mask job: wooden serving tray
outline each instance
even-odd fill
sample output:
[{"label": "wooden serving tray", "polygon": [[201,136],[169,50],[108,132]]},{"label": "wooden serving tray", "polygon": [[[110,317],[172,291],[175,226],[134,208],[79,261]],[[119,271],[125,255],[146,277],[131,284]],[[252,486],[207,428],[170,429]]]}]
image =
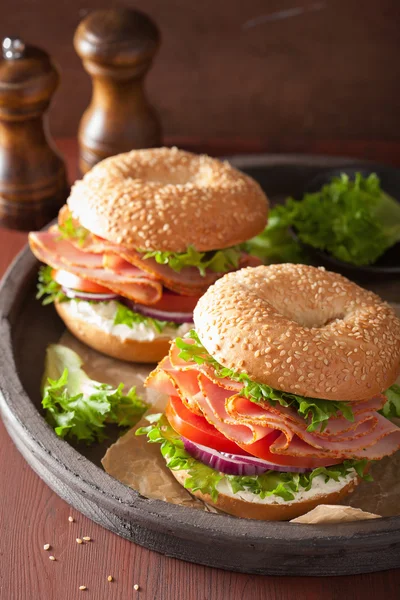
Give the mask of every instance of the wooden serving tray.
[{"label": "wooden serving tray", "polygon": [[[209,513],[146,498],[112,478],[101,469],[100,460],[106,450],[104,444],[78,450],[55,435],[42,416],[39,388],[46,346],[58,340],[63,330],[63,325],[51,307],[44,307],[34,298],[38,263],[26,247],[12,264],[4,279],[0,292],[0,411],[9,434],[28,463],[55,492],[78,510],[106,528],[134,542],[172,557],[230,570],[271,575],[341,575],[368,572],[400,567],[400,516],[335,525],[304,525],[281,522],[264,522],[240,519],[225,515]],[[325,169],[368,163],[337,158],[304,156],[246,156],[233,158],[232,162],[258,179],[272,199],[301,192],[309,179]],[[399,300],[400,281],[383,281],[373,287],[388,300]]]}]

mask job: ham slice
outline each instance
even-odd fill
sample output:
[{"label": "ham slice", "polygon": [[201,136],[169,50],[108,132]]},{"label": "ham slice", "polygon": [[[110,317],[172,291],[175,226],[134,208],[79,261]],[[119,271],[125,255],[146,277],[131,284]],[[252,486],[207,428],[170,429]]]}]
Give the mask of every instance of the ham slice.
[{"label": "ham slice", "polygon": [[[224,378],[218,378],[212,365],[204,363],[200,365],[193,361],[185,361],[179,357],[180,349],[173,342],[169,355],[148,378],[146,385],[153,387],[157,386],[158,391],[179,396],[192,412],[200,413],[223,434],[232,441],[242,445],[250,444],[262,439],[274,430],[281,432],[269,448],[272,453],[290,456],[338,460],[367,458],[369,460],[376,460],[393,453],[400,448],[400,429],[377,412],[382,408],[386,400],[385,396],[379,395],[369,399],[352,403],[354,421],[349,421],[340,415],[330,419],[325,429],[312,432],[307,431],[308,422],[294,408],[281,406],[277,403],[273,407],[268,401],[256,403],[241,395],[243,384]],[[187,338],[188,344],[193,342]]]},{"label": "ham slice", "polygon": [[[202,295],[207,289],[212,284],[224,274],[220,273],[207,272],[203,277],[196,267],[185,267],[179,272],[174,271],[166,264],[160,264],[153,258],[144,259],[143,254],[133,250],[129,250],[106,241],[97,239],[93,235],[91,243],[86,243],[83,249],[86,252],[110,254],[109,264],[113,261],[117,264],[119,259],[120,265],[122,260],[129,264],[133,265],[140,269],[149,275],[158,279],[169,289],[183,295],[196,296]],[[247,259],[245,254],[243,262],[246,263],[252,262]]]},{"label": "ham slice", "polygon": [[[135,266],[151,276],[161,281],[165,287],[182,295],[195,296],[199,296],[203,295],[207,288],[223,275],[223,273],[208,272],[203,276],[196,267],[185,267],[179,272],[174,271],[166,264],[160,264],[153,258],[144,259],[143,254],[135,250],[124,248],[124,247],[100,238],[88,232],[83,242],[76,240],[71,240],[71,244],[73,244],[82,251],[94,254],[110,254],[117,258],[125,260],[128,263]],[[262,264],[262,261],[256,257],[243,253],[239,262],[239,268],[250,266],[258,266]],[[62,225],[71,216],[68,207],[63,207],[59,214],[59,224]],[[73,220],[74,226],[79,226],[79,221]]]},{"label": "ham slice", "polygon": [[270,448],[271,452],[278,454],[297,457],[328,458],[339,458],[343,460],[347,458],[375,460],[379,460],[386,456],[390,456],[400,448],[400,431],[398,427],[385,419],[387,423],[376,431],[376,441],[368,447],[361,446],[355,447],[352,443],[347,450],[342,447],[335,450],[327,451],[323,452],[309,445],[295,435],[289,443],[283,433],[273,443]]},{"label": "ham slice", "polygon": [[307,424],[303,418],[293,408],[269,405],[269,403],[257,404],[239,395],[235,395],[230,397],[227,403],[227,412],[239,422],[243,423],[251,422],[270,427],[275,423],[277,418],[289,428],[292,432],[312,446],[321,449],[326,449],[335,448],[336,446],[331,446],[331,442],[343,442],[349,439],[357,438],[370,432],[374,429],[377,423],[377,413],[372,413],[365,415],[361,414],[356,416],[353,423],[343,418],[339,418],[335,419],[336,427],[332,426],[335,429],[333,434],[318,431],[310,432],[307,431]]},{"label": "ham slice", "polygon": [[[169,353],[169,362],[171,373],[179,371],[184,371],[188,370],[205,373],[212,382],[226,389],[238,392],[243,389],[243,384],[228,378],[218,378],[213,367],[211,365],[204,363],[200,365],[194,362],[188,362],[179,357],[180,349],[174,344],[172,344]],[[184,341],[189,344],[194,343],[194,340],[188,338]],[[194,377],[198,376],[195,373]]]},{"label": "ham slice", "polygon": [[[165,287],[182,295],[195,296],[200,296],[204,294],[208,287],[221,277],[225,273],[216,273],[209,271],[203,276],[196,267],[185,267],[179,272],[174,271],[166,264],[160,264],[153,258],[144,259],[142,254],[134,250],[128,250],[120,247],[118,251],[114,250],[116,254],[128,262],[136,266],[142,270],[160,279]],[[257,258],[244,254],[239,262],[239,268],[246,266],[257,266],[263,263]]]},{"label": "ham slice", "polygon": [[215,385],[203,374],[199,374],[198,379],[200,388],[202,393],[196,398],[198,405],[202,412],[204,417],[222,433],[227,437],[233,441],[242,440],[241,443],[246,444],[253,443],[262,439],[272,431],[268,428],[259,426],[250,422],[245,425],[240,424],[228,414],[225,406],[231,392]]},{"label": "ham slice", "polygon": [[[29,238],[30,248],[38,259],[55,269],[63,269],[81,278],[89,280],[104,286],[118,294],[139,303],[150,305],[159,301],[162,295],[162,283],[148,277],[139,268],[123,274],[99,267],[90,257],[89,264],[84,262],[84,258],[88,253],[80,252],[66,241],[61,246],[67,255],[59,255],[59,245],[54,243],[54,237],[46,232],[41,233],[30,233]],[[102,261],[103,257],[97,256]]]},{"label": "ham slice", "polygon": [[39,232],[34,232],[29,234],[29,241],[32,248],[32,243],[37,247],[49,254],[56,256],[67,268],[70,266],[81,266],[94,269],[103,269],[103,261],[102,256],[88,252],[84,252],[73,245],[68,241],[61,238],[58,231],[55,229],[51,231]]},{"label": "ham slice", "polygon": [[165,357],[159,365],[160,368],[152,372],[148,379],[149,383],[151,379],[151,387],[162,393],[179,397],[189,410],[196,414],[203,415],[197,404],[195,397],[200,391],[197,376],[193,371],[187,370],[173,373],[174,370],[170,363],[169,357]]},{"label": "ham slice", "polygon": [[166,264],[160,264],[153,258],[143,259],[143,254],[133,250],[127,250],[121,248],[119,254],[122,258],[146,272],[160,279],[165,287],[182,295],[201,296],[207,289],[211,285],[222,276],[222,273],[207,272],[203,277],[196,267],[184,267],[180,272],[176,272]]},{"label": "ham slice", "polygon": [[158,281],[155,277],[146,273],[117,256],[104,254],[102,257],[103,268],[110,270],[118,274],[123,278],[128,278],[132,277],[134,278],[141,277],[145,279],[151,280]]}]

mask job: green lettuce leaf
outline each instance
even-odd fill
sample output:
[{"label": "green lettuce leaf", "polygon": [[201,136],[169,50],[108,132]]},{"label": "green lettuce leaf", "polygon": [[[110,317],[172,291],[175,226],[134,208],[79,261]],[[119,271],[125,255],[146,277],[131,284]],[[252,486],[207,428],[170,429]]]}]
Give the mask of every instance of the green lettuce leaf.
[{"label": "green lettuce leaf", "polygon": [[282,206],[275,206],[270,210],[267,225],[263,232],[243,244],[243,249],[250,254],[259,257],[265,264],[282,263],[298,263],[307,264],[310,262],[309,258],[299,242],[296,241],[289,232],[289,222]]},{"label": "green lettuce leaf", "polygon": [[164,251],[147,251],[139,250],[139,252],[144,252],[143,259],[154,258],[158,264],[166,264],[175,271],[179,272],[185,267],[196,267],[204,277],[207,269],[216,272],[224,273],[238,267],[241,254],[241,248],[235,247],[209,252],[200,252],[190,245],[186,252],[179,253]]},{"label": "green lettuce leaf", "polygon": [[353,423],[354,417],[351,404],[344,401],[329,401],[321,399],[309,398],[275,389],[265,384],[260,384],[253,381],[244,373],[238,373],[222,366],[209,354],[202,344],[196,332],[192,329],[188,335],[194,343],[190,343],[184,338],[176,338],[175,343],[180,350],[179,357],[186,361],[193,361],[198,364],[207,363],[214,367],[216,375],[221,378],[228,378],[243,383],[243,388],[240,393],[253,402],[259,403],[268,402],[273,406],[277,403],[285,407],[293,407],[305,420],[309,421],[307,431],[324,430],[330,418],[340,415]]},{"label": "green lettuce leaf", "polygon": [[147,326],[152,326],[159,334],[167,327],[178,328],[179,324],[169,321],[162,321],[142,315],[133,311],[126,306],[118,302],[117,312],[114,318],[114,325],[123,324],[131,328],[133,328],[135,324],[143,323]]},{"label": "green lettuce leaf", "polygon": [[60,234],[60,239],[73,240],[77,241],[79,246],[83,246],[86,239],[90,232],[85,228],[72,219],[71,214],[62,224],[62,225],[57,226]]},{"label": "green lettuce leaf", "polygon": [[275,206],[270,212],[268,223],[263,232],[245,243],[245,250],[259,257],[267,264],[287,262],[309,264],[310,258],[301,246],[289,233],[289,227],[293,227],[301,241],[318,249],[323,250],[342,261],[357,265],[373,264],[389,248],[400,240],[400,204],[381,189],[378,176],[374,173],[365,178],[357,172],[353,181],[345,174],[334,178],[318,192],[305,194],[299,202],[289,197],[284,205]]},{"label": "green lettuce leaf", "polygon": [[52,268],[49,266],[41,266],[39,270],[38,277],[37,291],[36,298],[38,299],[42,299],[42,304],[47,305],[55,301],[64,301],[68,299],[63,292],[61,287],[58,283],[53,280],[52,275]]},{"label": "green lettuce leaf", "polygon": [[396,418],[400,418],[400,385],[395,384],[386,390],[385,394],[387,399],[387,401],[383,407],[379,412],[385,417],[389,419]]},{"label": "green lettuce leaf", "polygon": [[380,189],[379,177],[374,173],[365,178],[358,172],[353,181],[345,174],[334,178],[318,192],[305,194],[300,202],[289,197],[284,207],[280,207],[280,215],[287,225],[295,229],[301,241],[314,247],[327,252],[338,259],[356,265],[365,265],[372,264],[390,247],[400,240],[400,204]]},{"label": "green lettuce leaf", "polygon": [[361,478],[372,482],[372,478],[367,472],[368,460],[347,460],[340,464],[329,467],[319,467],[309,472],[304,474],[269,471],[257,476],[240,476],[226,475],[215,470],[190,456],[185,450],[180,436],[170,425],[165,415],[157,414],[145,418],[151,422],[149,426],[138,429],[135,435],[147,435],[149,443],[161,443],[161,452],[166,461],[166,466],[172,470],[187,470],[189,475],[185,482],[185,488],[194,492],[199,490],[204,494],[209,494],[215,502],[218,497],[217,484],[225,478],[229,483],[233,492],[244,491],[250,492],[264,498],[268,496],[278,496],[287,501],[294,500],[296,493],[302,489],[311,490],[313,479],[321,475],[325,477],[325,483],[332,479],[338,481],[346,476],[354,469]]},{"label": "green lettuce leaf", "polygon": [[105,429],[106,423],[114,423],[121,427],[133,427],[147,409],[147,405],[137,394],[134,386],[125,394],[122,382],[116,389],[110,385],[92,380],[81,367],[83,362],[77,354],[65,346],[59,344],[49,345],[46,353],[45,368],[42,385],[43,400],[42,405],[46,412],[46,417],[50,425],[54,427],[56,434],[61,437],[73,437],[80,441],[84,441],[89,444],[97,440],[101,441],[106,438]]}]

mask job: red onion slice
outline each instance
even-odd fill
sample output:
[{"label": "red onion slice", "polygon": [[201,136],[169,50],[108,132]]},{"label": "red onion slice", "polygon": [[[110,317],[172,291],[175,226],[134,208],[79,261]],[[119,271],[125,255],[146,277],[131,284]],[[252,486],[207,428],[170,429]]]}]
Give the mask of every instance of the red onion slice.
[{"label": "red onion slice", "polygon": [[145,305],[132,302],[128,300],[126,304],[134,311],[148,317],[163,321],[169,321],[177,323],[193,323],[193,312],[172,312],[156,309],[150,306]]},{"label": "red onion slice", "polygon": [[220,472],[231,475],[248,476],[259,475],[269,470],[284,472],[303,473],[310,471],[310,469],[305,468],[274,464],[255,457],[230,454],[219,452],[211,448],[192,442],[186,438],[182,437],[185,449],[192,457]]},{"label": "red onion slice", "polygon": [[120,297],[117,294],[109,293],[92,293],[79,291],[69,288],[62,286],[62,291],[67,297],[71,299],[75,299],[91,301],[109,301]]}]

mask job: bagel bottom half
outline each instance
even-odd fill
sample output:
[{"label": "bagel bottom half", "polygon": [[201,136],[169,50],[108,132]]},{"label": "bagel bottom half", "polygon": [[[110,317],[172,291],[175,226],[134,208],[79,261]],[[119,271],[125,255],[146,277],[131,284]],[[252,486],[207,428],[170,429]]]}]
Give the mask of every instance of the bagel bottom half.
[{"label": "bagel bottom half", "polygon": [[119,359],[131,362],[146,363],[153,363],[158,362],[168,354],[170,345],[170,338],[158,338],[152,341],[140,341],[129,339],[124,339],[106,332],[94,325],[89,323],[82,319],[77,319],[69,310],[69,302],[55,302],[55,308],[68,329],[77,339],[94,349],[106,355]]},{"label": "bagel bottom half", "polygon": [[[200,499],[206,503],[224,512],[237,517],[259,520],[282,521],[288,521],[305,514],[321,504],[337,504],[347,495],[353,491],[360,481],[360,478],[356,477],[348,483],[344,483],[342,488],[337,491],[327,494],[322,494],[309,499],[298,502],[293,501],[282,504],[264,504],[246,501],[239,498],[234,498],[223,493],[219,492],[217,500],[214,502],[209,495],[198,491],[193,492],[189,490],[192,495]],[[180,470],[171,470],[171,472],[180,484],[184,485],[185,481],[189,476],[188,471]]]}]

